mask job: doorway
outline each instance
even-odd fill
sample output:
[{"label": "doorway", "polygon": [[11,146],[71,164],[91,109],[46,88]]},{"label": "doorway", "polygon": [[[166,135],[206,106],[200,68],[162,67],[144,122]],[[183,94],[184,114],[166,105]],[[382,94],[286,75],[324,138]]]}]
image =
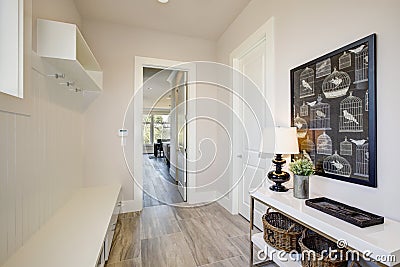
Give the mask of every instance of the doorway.
[{"label": "doorway", "polygon": [[187,80],[187,72],[178,71],[176,74],[175,78],[177,82],[177,86],[173,90],[175,97],[174,105],[174,109],[175,121],[176,128],[174,132],[176,143],[176,165],[175,169],[177,185],[178,185],[178,190],[184,201],[187,202],[187,144],[188,134],[186,124],[187,126],[187,107],[188,103]]},{"label": "doorway", "polygon": [[[262,138],[262,129],[268,126],[272,126],[274,122],[271,113],[274,104],[273,87],[273,71],[274,67],[273,56],[273,19],[271,19],[253,34],[235,50],[231,55],[231,60],[234,68],[240,72],[240,77],[234,80],[234,87],[235,95],[233,98],[233,106],[235,114],[238,114],[238,120],[233,120],[234,142],[233,175],[239,178],[238,187],[233,198],[232,209],[233,213],[238,213],[248,220],[250,217],[250,192],[258,187],[262,186],[268,164],[270,158],[259,158],[259,149]],[[262,227],[261,222],[261,216],[265,211],[265,207],[259,206],[255,206],[255,222],[259,223],[258,227]],[[249,132],[245,129],[253,129]],[[257,117],[253,116],[257,113]]]},{"label": "doorway", "polygon": [[187,71],[173,70],[150,67],[143,67],[143,79],[144,83],[143,92],[143,188],[144,191],[143,198],[144,207],[167,204],[175,204],[187,201],[187,124],[186,120],[187,116]]},{"label": "doorway", "polygon": [[[194,64],[153,58],[135,57],[135,96],[133,100],[134,140],[133,167],[133,175],[135,180],[134,193],[134,205],[131,210],[141,210],[144,205],[174,204],[186,201],[190,203],[191,191],[187,188],[196,181],[194,174],[187,171],[187,162],[196,158],[196,121],[187,124],[187,118],[195,115],[196,106],[194,101],[188,104],[189,99],[195,99],[195,92],[196,86],[187,82],[189,78],[194,80],[196,75]],[[166,77],[170,87],[160,95],[156,103],[169,102],[167,107],[153,105],[150,112],[145,108],[146,104],[145,93],[148,84],[144,82],[146,68],[158,72],[168,73]],[[165,191],[162,187],[154,190],[148,190],[145,179],[149,174],[144,164],[152,165],[151,168],[160,174],[161,173],[169,177],[162,177],[163,181],[167,181],[170,188],[174,187],[175,193],[166,197]],[[157,125],[164,129],[170,127],[170,136],[162,136],[157,129]],[[153,195],[153,200],[146,204],[145,195]],[[149,156],[155,157],[156,161],[149,162]],[[144,125],[152,130],[148,131],[146,137]],[[166,169],[165,165],[169,163],[169,170]],[[155,152],[154,143],[158,144]],[[177,102],[183,103],[176,107]],[[190,139],[186,136],[190,132]],[[178,119],[181,125],[177,124]],[[149,116],[144,116],[145,112]]]}]

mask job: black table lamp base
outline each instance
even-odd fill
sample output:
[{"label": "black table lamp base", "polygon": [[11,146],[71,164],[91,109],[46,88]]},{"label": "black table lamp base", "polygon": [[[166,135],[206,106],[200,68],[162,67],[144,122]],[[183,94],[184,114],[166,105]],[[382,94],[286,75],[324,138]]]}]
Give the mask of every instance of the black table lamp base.
[{"label": "black table lamp base", "polygon": [[280,184],[277,184],[270,186],[269,189],[276,192],[287,192],[289,189],[284,186]]},{"label": "black table lamp base", "polygon": [[272,161],[276,166],[276,170],[272,171],[269,172],[267,176],[271,181],[275,183],[275,184],[270,187],[270,190],[277,192],[286,192],[289,190],[284,186],[281,184],[284,183],[290,180],[290,175],[288,172],[282,171],[282,167],[286,162],[286,160],[282,158],[282,154],[276,154],[276,156]]}]

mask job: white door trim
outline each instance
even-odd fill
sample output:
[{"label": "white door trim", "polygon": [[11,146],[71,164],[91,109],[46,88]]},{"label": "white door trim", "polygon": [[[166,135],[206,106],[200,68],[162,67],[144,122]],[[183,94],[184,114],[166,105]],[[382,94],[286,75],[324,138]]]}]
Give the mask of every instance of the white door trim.
[{"label": "white door trim", "polygon": [[[148,67],[164,69],[174,69],[188,72],[188,81],[196,81],[196,68],[195,63],[187,63],[178,61],[154,58],[135,56],[134,85],[133,113],[133,128],[134,148],[133,163],[133,173],[136,180],[137,184],[134,184],[134,203],[131,209],[133,211],[138,211],[143,209],[143,192],[142,188],[143,184],[143,157],[142,159],[143,149],[142,117],[143,111],[143,92],[140,90],[143,84],[143,68]],[[189,132],[187,147],[188,151],[187,155],[189,160],[195,161],[196,157],[196,120],[188,124],[188,134]],[[190,101],[196,99],[196,83],[190,82],[188,88],[188,99],[190,103],[188,107],[188,114],[192,114],[192,118],[196,116],[196,106],[195,101]],[[195,188],[196,180],[195,172],[188,172],[187,176],[188,184],[188,201],[195,191],[190,188]]]},{"label": "white door trim", "polygon": [[[274,18],[272,17],[255,32],[251,35],[238,47],[230,54],[230,64],[234,69],[239,70],[239,65],[240,59],[261,42],[266,40],[266,55],[268,60],[266,62],[267,73],[266,80],[266,98],[269,102],[270,108],[273,115],[275,114],[275,100],[274,91],[275,83],[274,79],[275,75],[274,71],[275,69],[274,34]],[[239,194],[239,187],[238,181],[232,181],[232,184],[236,184],[232,191],[231,212],[233,214],[239,214],[239,203],[240,199]],[[237,177],[237,172],[235,175],[235,169],[237,169],[238,160],[236,160],[236,155],[242,152],[237,150],[239,141],[235,133],[234,132],[233,137],[233,164],[232,171],[233,177]],[[240,106],[237,98],[233,98],[232,104],[233,108],[233,112],[238,111]],[[235,83],[234,88],[235,90]]]}]

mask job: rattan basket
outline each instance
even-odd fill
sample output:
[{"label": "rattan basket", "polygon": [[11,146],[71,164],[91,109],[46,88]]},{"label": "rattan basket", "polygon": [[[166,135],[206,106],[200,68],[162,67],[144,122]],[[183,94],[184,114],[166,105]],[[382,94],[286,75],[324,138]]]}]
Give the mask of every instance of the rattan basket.
[{"label": "rattan basket", "polygon": [[269,208],[266,213],[262,218],[264,229],[264,238],[265,242],[277,249],[287,251],[285,252],[290,252],[294,250],[299,251],[298,242],[304,228],[304,227],[282,214],[278,212],[271,212]]},{"label": "rattan basket", "polygon": [[[339,249],[336,243],[323,237],[312,231],[308,229],[305,229],[302,234],[299,240],[299,244],[302,252],[302,267],[346,267],[348,263],[346,256],[347,249]],[[329,257],[328,253],[331,253],[327,251],[332,251],[331,256],[333,257]],[[333,253],[334,249],[337,252]],[[320,254],[323,253],[323,255]]]}]

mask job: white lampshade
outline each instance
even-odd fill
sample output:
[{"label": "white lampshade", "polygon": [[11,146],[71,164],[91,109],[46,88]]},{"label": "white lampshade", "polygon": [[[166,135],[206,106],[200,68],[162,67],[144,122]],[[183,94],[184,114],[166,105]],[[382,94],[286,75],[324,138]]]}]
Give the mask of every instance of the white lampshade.
[{"label": "white lampshade", "polygon": [[263,129],[263,138],[260,150],[261,153],[290,154],[298,154],[299,152],[298,142],[297,135],[297,131],[296,127],[271,127]]}]

